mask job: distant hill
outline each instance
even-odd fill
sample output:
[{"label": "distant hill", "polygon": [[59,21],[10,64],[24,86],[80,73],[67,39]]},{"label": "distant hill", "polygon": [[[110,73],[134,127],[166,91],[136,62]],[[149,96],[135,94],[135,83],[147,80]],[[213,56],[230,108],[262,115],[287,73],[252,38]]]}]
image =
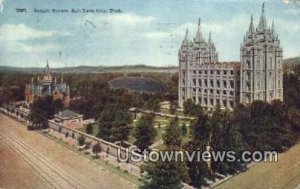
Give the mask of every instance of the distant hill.
[{"label": "distant hill", "polygon": [[283,63],[286,64],[300,64],[300,57],[294,57],[292,58],[288,58],[283,60]]},{"label": "distant hill", "polygon": [[[52,71],[56,73],[98,73],[117,72],[127,73],[154,72],[168,72],[173,73],[177,72],[177,67],[158,67],[142,65],[125,65],[123,66],[84,66],[72,67],[56,68],[52,68]],[[0,66],[0,73],[18,72],[21,73],[42,73],[44,70],[44,68],[34,67],[25,68],[17,67],[4,66]]]},{"label": "distant hill", "polygon": [[[56,73],[103,73],[112,72],[133,73],[137,73],[158,72],[163,72],[174,73],[178,71],[178,67],[176,66],[164,67],[148,66],[140,64],[141,65],[134,65],[112,66],[84,66],[70,67],[56,68],[52,68],[52,71]],[[26,73],[42,73],[45,69],[41,67],[30,67],[26,68],[9,66],[0,66],[0,73],[9,73],[13,72]],[[285,64],[300,64],[300,57],[296,57],[292,58],[288,58],[283,60],[284,65]]]},{"label": "distant hill", "polygon": [[114,88],[122,88],[127,89],[132,91],[145,92],[164,92],[166,91],[166,87],[159,81],[148,77],[139,77],[125,76],[121,76],[109,81],[110,86]]}]

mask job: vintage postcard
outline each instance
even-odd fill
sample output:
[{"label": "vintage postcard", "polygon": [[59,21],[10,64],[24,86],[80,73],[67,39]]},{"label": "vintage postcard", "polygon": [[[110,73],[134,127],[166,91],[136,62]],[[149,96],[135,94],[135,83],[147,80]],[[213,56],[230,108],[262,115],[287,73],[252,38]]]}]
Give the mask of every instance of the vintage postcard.
[{"label": "vintage postcard", "polygon": [[298,0],[89,0],[0,0],[0,189],[44,189],[48,188],[77,189],[130,189],[134,188],[149,189],[203,189],[207,188],[226,189],[252,188],[259,189],[300,189],[300,4]]}]

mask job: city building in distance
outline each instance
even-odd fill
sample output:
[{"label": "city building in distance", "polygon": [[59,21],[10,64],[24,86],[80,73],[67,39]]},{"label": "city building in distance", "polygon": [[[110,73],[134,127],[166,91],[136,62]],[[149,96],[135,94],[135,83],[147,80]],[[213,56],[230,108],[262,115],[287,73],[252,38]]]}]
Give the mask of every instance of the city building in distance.
[{"label": "city building in distance", "polygon": [[245,35],[240,48],[240,62],[219,62],[218,55],[210,33],[207,43],[201,32],[200,18],[198,25],[198,30],[193,41],[188,40],[188,29],[178,54],[179,64],[179,74],[178,103],[181,108],[185,100],[191,99],[196,103],[207,109],[212,109],[218,105],[222,108],[233,109],[239,103],[248,104],[256,100],[261,100],[270,102],[276,99],[283,100],[283,90],[282,81],[283,77],[282,62],[282,49],[279,42],[278,35],[275,31],[274,20],[271,27],[268,28],[265,13],[265,8],[263,3],[258,26],[255,29],[252,15],[249,28]]},{"label": "city building in distance", "polygon": [[25,94],[25,98],[27,103],[31,103],[38,98],[42,97],[51,96],[52,96],[53,100],[57,100],[58,99],[62,100],[64,107],[68,107],[69,106],[70,96],[70,89],[68,85],[63,80],[63,75],[60,79],[60,81],[58,84],[56,77],[53,77],[49,65],[48,61],[45,69],[44,74],[41,80],[40,79],[38,75],[36,82],[33,77],[30,83],[26,85]]}]

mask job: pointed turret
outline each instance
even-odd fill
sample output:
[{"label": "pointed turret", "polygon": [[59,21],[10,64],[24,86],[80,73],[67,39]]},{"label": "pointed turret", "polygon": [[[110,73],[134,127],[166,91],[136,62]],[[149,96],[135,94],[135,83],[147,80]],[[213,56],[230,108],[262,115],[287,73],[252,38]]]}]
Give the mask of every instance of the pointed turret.
[{"label": "pointed turret", "polygon": [[183,41],[184,46],[185,45],[188,45],[189,42],[188,37],[188,29],[187,27],[185,37]]},{"label": "pointed turret", "polygon": [[211,36],[211,32],[210,30],[208,42],[210,44],[212,44]]},{"label": "pointed turret", "polygon": [[254,29],[253,20],[253,15],[251,15],[251,19],[248,32],[250,33],[254,33]]},{"label": "pointed turret", "polygon": [[275,32],[275,29],[274,20],[272,22],[272,26],[271,31],[274,35]]},{"label": "pointed turret", "polygon": [[200,43],[202,39],[201,26],[201,20],[199,17],[198,24],[198,29],[196,34],[195,41],[196,43]]},{"label": "pointed turret", "polygon": [[259,24],[258,27],[258,31],[265,31],[267,27],[267,24],[265,14],[265,9],[264,11],[265,7],[265,3],[263,3],[262,8],[262,12],[260,18]]},{"label": "pointed turret", "polygon": [[47,63],[45,69],[45,74],[50,74],[50,68],[48,60],[47,59]]}]

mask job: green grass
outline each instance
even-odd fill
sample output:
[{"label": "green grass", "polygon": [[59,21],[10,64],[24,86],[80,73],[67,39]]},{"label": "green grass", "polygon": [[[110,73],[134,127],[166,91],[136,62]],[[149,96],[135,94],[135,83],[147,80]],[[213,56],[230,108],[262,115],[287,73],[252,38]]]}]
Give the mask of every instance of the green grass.
[{"label": "green grass", "polygon": [[134,129],[135,128],[131,129],[128,139],[128,142],[132,144],[134,144],[135,140],[136,140],[134,136]]},{"label": "green grass", "polygon": [[156,146],[155,149],[160,150],[164,150],[166,146],[163,144]]},{"label": "green grass", "polygon": [[155,142],[156,142],[162,139],[163,138],[164,130],[165,132],[165,127],[158,127],[160,128],[156,128],[157,134],[155,138]]},{"label": "green grass", "polygon": [[[154,125],[157,132],[154,143],[162,139],[163,138],[163,134],[165,129],[169,124],[172,119],[173,118],[166,118],[161,116],[157,116],[157,114],[154,119]],[[132,144],[134,144],[135,140],[136,140],[134,136],[134,128],[136,127],[136,123],[138,122],[133,122],[132,124],[131,122],[132,129],[130,132],[128,139],[128,142]],[[179,119],[179,126],[180,126],[184,123],[186,124],[187,128],[187,133],[189,133],[189,129],[190,121],[188,120]],[[98,134],[99,129],[98,124],[93,124],[93,131],[92,135],[95,136]],[[189,135],[187,134],[186,136],[182,136],[182,142],[185,143],[188,141],[189,141]],[[87,128],[86,124],[84,127],[78,129],[78,130],[86,133],[86,126]],[[163,149],[164,147],[163,143],[162,145],[157,146],[157,149]]]},{"label": "green grass", "polygon": [[[156,131],[157,129],[157,134],[154,142],[156,142],[162,139],[164,131],[167,126],[169,126],[170,122],[173,119],[171,118],[166,118],[161,116],[157,116],[157,114],[154,119],[154,124]],[[132,144],[135,142],[134,131],[135,126],[136,128],[136,122],[134,123],[132,123],[132,128],[133,128],[130,133],[129,137],[128,142]],[[179,126],[180,126],[184,123],[185,123],[187,127],[187,131],[189,134],[189,129],[190,121],[188,120],[184,120],[180,119],[179,122]],[[184,142],[189,140],[189,137],[187,133],[186,137],[185,135],[182,140],[184,141]]]},{"label": "green grass", "polygon": [[[160,112],[168,114],[171,114],[169,109],[165,108],[161,108],[160,111]],[[184,116],[183,112],[181,111],[177,111],[173,114],[175,114],[179,116]]]},{"label": "green grass", "polygon": [[160,111],[161,112],[165,113],[170,114],[170,110],[165,108],[161,108]]}]

